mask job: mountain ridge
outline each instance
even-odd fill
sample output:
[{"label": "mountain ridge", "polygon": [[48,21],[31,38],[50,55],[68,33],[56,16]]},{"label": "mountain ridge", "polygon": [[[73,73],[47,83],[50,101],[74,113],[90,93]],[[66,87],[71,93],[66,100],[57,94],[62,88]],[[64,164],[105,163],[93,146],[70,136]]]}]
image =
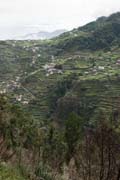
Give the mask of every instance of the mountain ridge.
[{"label": "mountain ridge", "polygon": [[107,17],[103,17],[99,18],[95,21],[89,23],[83,26],[73,30],[65,33],[54,39],[53,44],[53,46],[59,49],[59,52],[63,53],[66,52],[84,50],[91,50],[108,49],[112,46],[120,44],[120,12],[117,12]]},{"label": "mountain ridge", "polygon": [[51,32],[45,31],[41,31],[37,33],[32,33],[19,37],[16,38],[16,40],[41,40],[50,39],[58,36],[66,32],[68,30],[62,29],[58,29],[60,30],[56,30]]}]

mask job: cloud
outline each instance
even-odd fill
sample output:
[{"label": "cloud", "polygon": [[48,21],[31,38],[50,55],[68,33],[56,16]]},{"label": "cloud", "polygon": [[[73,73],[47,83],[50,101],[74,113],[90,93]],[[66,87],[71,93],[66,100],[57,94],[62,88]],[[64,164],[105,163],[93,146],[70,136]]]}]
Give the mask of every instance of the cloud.
[{"label": "cloud", "polygon": [[[120,11],[120,0],[66,0],[1,0],[0,5],[0,27],[7,27],[6,31],[7,33],[7,29],[13,29],[11,30],[17,29],[16,33],[18,32],[18,28],[15,27],[22,27],[25,29],[29,29],[24,26],[26,26],[30,28],[30,26],[35,27],[36,25],[37,31],[40,27],[42,31],[43,30],[54,30],[60,28],[71,29],[82,25],[97,18],[97,17],[111,14],[112,13],[118,11]],[[4,34],[3,30],[0,29],[0,34]]]}]

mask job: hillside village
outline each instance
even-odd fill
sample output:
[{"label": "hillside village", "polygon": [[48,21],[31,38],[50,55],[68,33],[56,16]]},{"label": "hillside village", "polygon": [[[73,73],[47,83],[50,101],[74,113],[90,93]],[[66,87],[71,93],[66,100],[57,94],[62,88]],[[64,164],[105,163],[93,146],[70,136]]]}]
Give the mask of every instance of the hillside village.
[{"label": "hillside village", "polygon": [[120,180],[120,155],[119,151],[120,147],[120,14],[119,12],[106,17],[102,17],[88,24],[63,34],[52,39],[42,41],[40,40],[32,40],[20,41],[12,40],[0,41],[0,180]]},{"label": "hillside village", "polygon": [[[44,57],[40,52],[41,52],[40,48],[37,43],[33,43],[29,45],[29,40],[27,43],[28,45],[23,45],[23,48],[18,42],[14,41],[12,42],[8,42],[8,44],[15,48],[18,48],[18,45],[22,48],[23,54],[27,53],[28,58],[30,58],[26,65],[25,65],[27,69],[30,69],[30,72],[23,69],[19,74],[19,70],[14,77],[14,78],[9,79],[8,77],[7,83],[3,78],[1,85],[0,93],[2,94],[15,92],[15,96],[16,102],[21,103],[25,105],[29,104],[31,100],[36,98],[34,94],[34,89],[32,93],[32,89],[23,85],[26,80],[31,77],[37,77],[38,74],[42,74],[43,78],[43,85],[48,81],[52,78],[61,78],[70,73],[74,73],[78,74],[78,75],[81,80],[84,79],[96,78],[102,76],[100,77],[104,77],[106,76],[107,78],[112,75],[119,74],[119,68],[120,64],[119,55],[119,51],[106,52],[102,56],[102,52],[93,54],[83,53],[76,54],[65,57],[64,56],[59,58],[52,54],[48,55],[48,57]],[[22,56],[17,54],[17,58],[21,58],[21,60],[24,59],[24,55]],[[41,57],[45,59],[43,63],[43,59],[41,62]],[[30,51],[31,53],[32,51],[32,57],[31,55]]]}]

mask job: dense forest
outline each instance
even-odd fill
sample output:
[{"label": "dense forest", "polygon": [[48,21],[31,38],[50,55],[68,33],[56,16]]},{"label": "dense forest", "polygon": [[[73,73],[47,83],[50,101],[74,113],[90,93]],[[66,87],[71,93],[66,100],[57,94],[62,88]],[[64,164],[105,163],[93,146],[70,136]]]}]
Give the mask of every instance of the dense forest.
[{"label": "dense forest", "polygon": [[19,180],[120,180],[120,86],[120,14],[119,12],[107,17],[102,17],[84,26],[65,33],[53,39],[41,41],[0,41],[0,134],[0,180]]}]

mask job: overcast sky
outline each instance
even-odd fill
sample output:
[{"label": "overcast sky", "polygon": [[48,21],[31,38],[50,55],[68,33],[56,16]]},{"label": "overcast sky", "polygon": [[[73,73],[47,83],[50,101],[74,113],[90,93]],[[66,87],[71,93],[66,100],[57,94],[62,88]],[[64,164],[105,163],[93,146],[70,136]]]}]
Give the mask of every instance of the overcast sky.
[{"label": "overcast sky", "polygon": [[0,37],[8,37],[12,35],[16,36],[21,34],[37,32],[41,30],[45,30],[50,31],[57,29],[66,29],[71,30],[69,29],[75,28],[93,20],[100,16],[106,15],[106,16],[114,12],[120,11],[120,0],[0,0]]}]

